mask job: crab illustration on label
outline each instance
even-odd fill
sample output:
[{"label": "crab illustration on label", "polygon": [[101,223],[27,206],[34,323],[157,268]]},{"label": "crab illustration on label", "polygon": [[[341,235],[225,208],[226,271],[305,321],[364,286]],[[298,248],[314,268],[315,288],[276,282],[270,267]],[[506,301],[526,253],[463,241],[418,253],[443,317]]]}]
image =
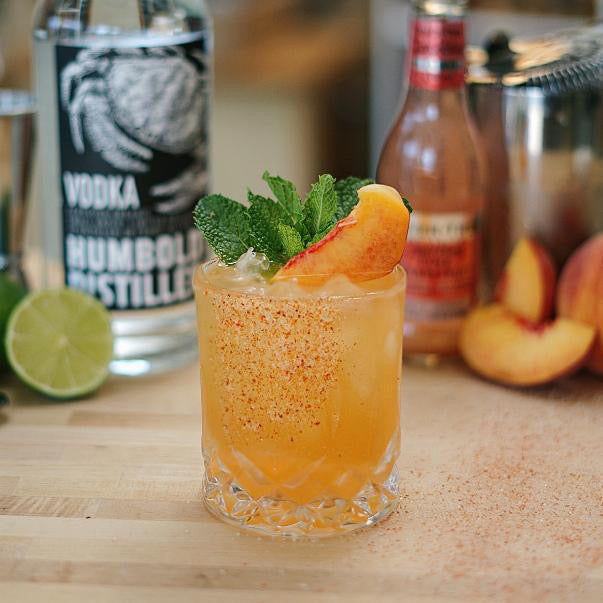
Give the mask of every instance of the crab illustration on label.
[{"label": "crab illustration on label", "polygon": [[174,155],[190,154],[193,159],[187,168],[166,181],[153,184],[148,191],[154,204],[153,209],[159,213],[172,213],[188,207],[192,196],[207,185],[206,165],[207,145],[199,145],[199,140],[203,139],[204,113],[207,109],[205,92],[208,76],[207,55],[200,50],[185,50],[177,46],[147,48],[81,49],[76,58],[63,67],[60,80],[61,104],[68,115],[69,127],[73,147],[78,154],[85,154],[89,148],[99,154],[110,166],[121,171],[142,174],[149,172],[158,152]]}]

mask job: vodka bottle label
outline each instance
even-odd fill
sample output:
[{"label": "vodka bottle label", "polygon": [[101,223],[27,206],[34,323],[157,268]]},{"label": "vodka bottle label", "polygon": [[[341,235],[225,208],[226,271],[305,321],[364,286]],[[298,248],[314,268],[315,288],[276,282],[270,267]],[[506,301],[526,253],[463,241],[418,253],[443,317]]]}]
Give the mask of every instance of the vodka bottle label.
[{"label": "vodka bottle label", "polygon": [[155,308],[183,302],[192,298],[192,271],[207,253],[205,243],[192,223],[192,207],[208,188],[208,129],[210,57],[201,34],[183,44],[142,47],[85,47],[59,44],[56,48],[58,96],[65,282],[70,287],[86,291],[98,298],[111,310]]}]

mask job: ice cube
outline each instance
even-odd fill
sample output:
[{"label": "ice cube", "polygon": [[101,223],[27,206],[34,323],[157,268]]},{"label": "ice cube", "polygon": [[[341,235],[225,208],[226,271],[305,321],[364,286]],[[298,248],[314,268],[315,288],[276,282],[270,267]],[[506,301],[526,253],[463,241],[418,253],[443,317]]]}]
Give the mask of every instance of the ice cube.
[{"label": "ice cube", "polygon": [[271,296],[276,297],[296,298],[308,296],[308,292],[303,289],[297,282],[296,279],[286,279],[284,280],[271,283],[268,290]]},{"label": "ice cube", "polygon": [[236,263],[235,268],[241,275],[248,276],[261,276],[270,269],[270,262],[264,254],[255,252],[253,248],[249,248],[239,259]]},{"label": "ice cube", "polygon": [[356,296],[362,294],[362,289],[350,281],[348,277],[344,275],[336,275],[331,278],[316,291],[316,295],[319,297],[343,297]]}]

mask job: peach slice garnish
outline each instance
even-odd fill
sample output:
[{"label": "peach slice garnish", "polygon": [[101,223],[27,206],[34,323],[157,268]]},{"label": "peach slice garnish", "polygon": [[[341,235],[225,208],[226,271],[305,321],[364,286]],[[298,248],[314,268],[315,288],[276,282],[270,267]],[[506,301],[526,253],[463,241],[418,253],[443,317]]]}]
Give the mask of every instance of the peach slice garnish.
[{"label": "peach slice garnish", "polygon": [[531,239],[524,238],[518,242],[506,265],[495,292],[495,299],[503,304],[517,315],[533,323],[538,323],[550,319],[552,313],[555,288],[556,274],[553,261],[548,252],[538,243]]},{"label": "peach slice garnish", "polygon": [[515,316],[510,310],[499,304],[491,304],[473,310],[464,322],[459,341],[460,351],[467,364],[478,373],[493,380],[516,386],[533,386],[543,384],[576,371],[584,364],[590,353],[595,339],[595,329],[585,324],[576,321],[560,318],[548,323],[536,325]]},{"label": "peach slice garnish", "polygon": [[569,259],[562,272],[559,282],[557,297],[557,308],[559,315],[584,322],[591,325],[597,329],[597,342],[587,365],[593,372],[603,375],[603,233],[594,236],[581,246]]},{"label": "peach slice garnish", "polygon": [[306,283],[319,283],[335,275],[346,275],[352,280],[360,281],[382,277],[390,273],[400,261],[405,247],[410,217],[410,213],[397,190],[388,186],[373,183],[358,190],[359,201],[348,217],[338,222],[323,239],[292,258],[274,275],[273,280],[280,280],[295,277]]}]

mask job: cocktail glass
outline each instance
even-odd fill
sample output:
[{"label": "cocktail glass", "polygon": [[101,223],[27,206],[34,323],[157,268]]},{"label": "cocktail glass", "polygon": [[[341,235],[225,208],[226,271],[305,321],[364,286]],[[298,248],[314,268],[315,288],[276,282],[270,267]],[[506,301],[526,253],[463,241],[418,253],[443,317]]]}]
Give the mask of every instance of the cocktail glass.
[{"label": "cocktail glass", "polygon": [[202,437],[205,472],[203,494],[209,512],[230,523],[270,535],[320,536],[340,533],[378,522],[395,508],[400,498],[396,462],[400,451],[400,392],[405,274],[401,266],[381,279],[352,284],[343,277],[336,277],[322,286],[304,287],[292,282],[269,283],[238,278],[235,268],[212,261],[197,268],[194,281],[199,335],[203,433]]}]

